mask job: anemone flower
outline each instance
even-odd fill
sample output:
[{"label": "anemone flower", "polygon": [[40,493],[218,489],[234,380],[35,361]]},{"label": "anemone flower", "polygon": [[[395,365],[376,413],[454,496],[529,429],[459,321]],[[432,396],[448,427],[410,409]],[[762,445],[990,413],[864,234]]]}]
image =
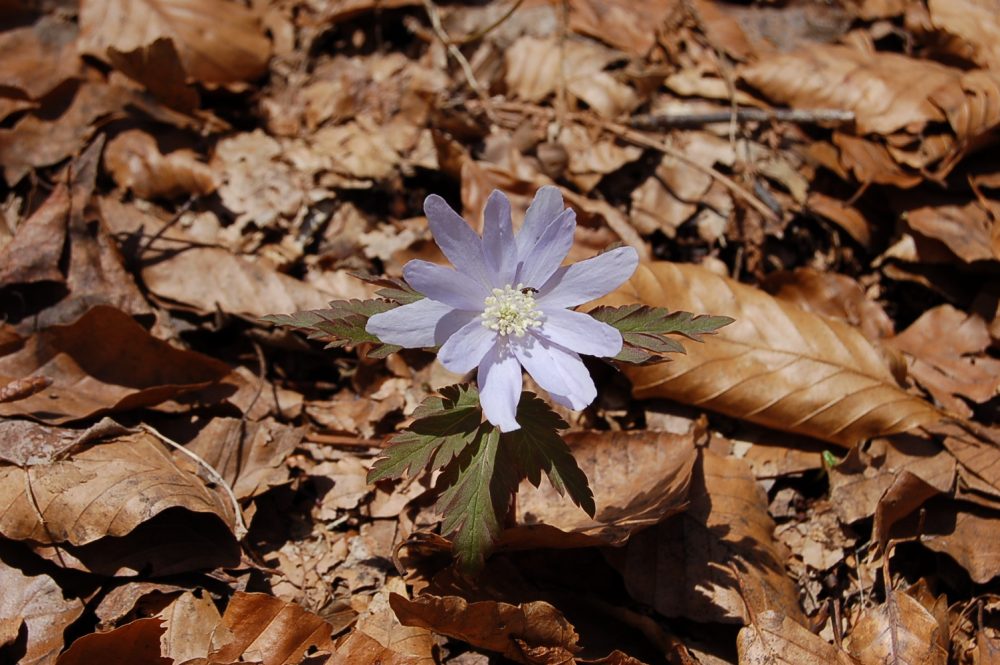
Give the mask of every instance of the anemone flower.
[{"label": "anemone flower", "polygon": [[596,388],[579,354],[610,358],[621,352],[622,336],[616,329],[572,308],[606,294],[632,276],[639,258],[632,247],[620,247],[572,265],[561,266],[574,240],[575,211],[564,208],[562,195],[557,187],[546,186],[537,191],[518,234],[513,232],[510,202],[501,191],[493,191],[485,206],[482,238],[439,195],[428,196],[423,205],[434,239],[454,268],[414,259],[405,265],[403,275],[407,283],[426,298],[371,317],[365,329],[383,342],[409,348],[440,346],[438,357],[445,368],[460,374],[478,367],[480,402],[486,418],[505,432],[521,428],[515,417],[522,388],[522,366],[555,402],[576,410],[584,409],[596,396]]}]

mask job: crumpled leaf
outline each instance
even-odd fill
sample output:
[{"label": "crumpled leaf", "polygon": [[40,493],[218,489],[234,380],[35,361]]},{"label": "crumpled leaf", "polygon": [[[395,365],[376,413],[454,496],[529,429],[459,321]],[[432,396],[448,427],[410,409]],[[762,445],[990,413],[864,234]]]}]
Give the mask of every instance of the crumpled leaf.
[{"label": "crumpled leaf", "polygon": [[587,312],[594,318],[615,327],[622,333],[623,349],[613,360],[639,364],[659,358],[666,353],[685,353],[683,345],[665,335],[678,334],[700,343],[704,334],[713,334],[720,328],[733,322],[732,318],[723,316],[693,315],[688,312],[673,312],[661,307],[634,304],[615,308],[602,306]]},{"label": "crumpled leaf", "polygon": [[120,187],[131,190],[138,197],[148,199],[159,197],[172,197],[182,195],[204,195],[213,192],[217,186],[215,172],[190,150],[178,150],[165,155],[161,153],[152,135],[137,129],[124,131],[109,141],[104,152],[104,164]]},{"label": "crumpled leaf", "polygon": [[81,26],[80,51],[106,59],[109,46],[124,53],[150,45],[159,37],[173,40],[188,76],[204,83],[224,84],[252,80],[265,72],[271,49],[270,42],[262,33],[255,14],[244,6],[228,0],[85,0],[81,5],[79,21]]},{"label": "crumpled leaf", "polygon": [[213,515],[226,525],[231,525],[233,520],[228,504],[218,495],[208,490],[198,477],[179,468],[156,438],[146,433],[121,436],[70,453],[66,458],[26,467],[0,465],[0,532],[7,538],[46,544],[69,543],[82,546],[108,536],[125,536],[147,520],[171,508]]},{"label": "crumpled leaf", "polygon": [[476,647],[499,653],[512,660],[530,665],[572,662],[579,638],[573,627],[555,607],[543,601],[530,602],[517,605],[492,601],[468,602],[459,596],[444,596],[422,595],[410,600],[398,594],[391,594],[390,604],[400,621],[406,626],[420,626],[463,641]]},{"label": "crumpled leaf", "polygon": [[687,354],[674,356],[672,362],[640,367],[625,366],[623,370],[633,383],[633,394],[639,398],[662,397],[707,408],[781,430],[791,431],[846,446],[874,436],[900,432],[938,419],[938,412],[928,403],[901,390],[877,348],[855,329],[841,322],[811,314],[756,289],[715,274],[699,266],[661,262],[641,265],[627,284],[595,304],[614,305],[631,302],[732,317],[736,320],[705,344],[688,346]]},{"label": "crumpled leaf", "polygon": [[60,182],[38,210],[19,224],[13,239],[0,252],[0,288],[12,285],[49,281],[64,282],[65,277],[59,266],[64,248],[68,216],[70,211],[69,189]]},{"label": "crumpled leaf", "polygon": [[740,661],[743,665],[812,665],[821,663],[833,665],[858,665],[858,661],[844,651],[833,646],[797,622],[774,610],[767,610],[758,616],[748,625],[740,630],[737,640],[737,645]]},{"label": "crumpled leaf", "polygon": [[136,620],[110,631],[87,634],[73,642],[70,646],[56,661],[56,665],[89,665],[95,662],[117,662],[135,665],[171,665],[173,660],[160,654],[160,638],[163,633],[162,621],[157,618],[146,618]]},{"label": "crumpled leaf", "polygon": [[80,617],[84,609],[84,601],[75,597],[66,597],[59,583],[47,574],[30,575],[20,569],[0,560],[0,585],[4,590],[0,597],[0,623],[16,622],[15,637],[24,623],[27,632],[25,650],[19,663],[23,665],[38,665],[52,663],[64,646],[64,630]]},{"label": "crumpled leaf", "polygon": [[896,663],[912,665],[945,665],[948,660],[948,630],[947,623],[942,624],[934,613],[907,591],[889,589],[884,603],[863,612],[847,639],[845,646],[863,665],[881,665],[885,663]]}]

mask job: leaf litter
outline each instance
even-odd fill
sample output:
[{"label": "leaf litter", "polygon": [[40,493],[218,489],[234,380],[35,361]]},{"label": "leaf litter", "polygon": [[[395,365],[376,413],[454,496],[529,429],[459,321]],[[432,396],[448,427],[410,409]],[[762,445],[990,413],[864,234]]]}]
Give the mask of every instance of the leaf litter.
[{"label": "leaf litter", "polygon": [[[719,0],[500,2],[85,0],[13,5],[0,30],[0,439],[0,577],[0,659],[5,662],[296,663],[988,663],[998,661],[1000,535],[1000,305],[1000,176],[993,155],[1000,118],[1000,12],[992,0],[736,3]],[[439,261],[419,205],[435,192],[469,217],[500,187],[521,213],[539,186],[557,184],[580,220],[570,260],[583,260],[618,242],[634,246],[645,262],[632,281],[598,304],[598,314],[629,322],[628,340],[684,350],[663,363],[595,368],[599,397],[582,414],[561,410],[569,445],[536,437],[478,437],[475,408],[454,415],[452,440],[419,437],[426,408],[459,382],[422,350],[390,355],[351,320],[322,313],[350,311],[377,294],[410,303],[395,278],[413,257]],[[453,568],[448,508],[497,498],[477,485],[436,493],[455,464],[489,469],[496,459],[516,459],[523,476],[505,479],[507,493],[520,486],[508,520],[478,522],[472,535],[499,541],[478,578]],[[718,334],[701,337],[686,311],[733,318]],[[622,352],[644,361],[641,343]],[[352,275],[387,275],[371,285]],[[692,335],[663,337],[679,324]]]}]

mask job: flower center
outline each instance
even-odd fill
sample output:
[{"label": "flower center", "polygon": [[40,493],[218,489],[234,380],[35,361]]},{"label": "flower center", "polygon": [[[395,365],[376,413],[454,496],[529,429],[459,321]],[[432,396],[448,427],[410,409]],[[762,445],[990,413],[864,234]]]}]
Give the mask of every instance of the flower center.
[{"label": "flower center", "polygon": [[515,287],[508,285],[502,288],[494,288],[491,295],[484,299],[484,310],[481,316],[483,326],[505,336],[512,333],[517,337],[522,337],[527,329],[541,325],[541,314],[537,309],[534,297],[535,289],[519,284]]}]

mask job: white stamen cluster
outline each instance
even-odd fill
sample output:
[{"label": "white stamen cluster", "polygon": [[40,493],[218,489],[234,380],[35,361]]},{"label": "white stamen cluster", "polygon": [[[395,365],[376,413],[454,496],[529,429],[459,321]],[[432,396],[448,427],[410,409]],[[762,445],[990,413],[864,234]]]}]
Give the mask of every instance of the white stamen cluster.
[{"label": "white stamen cluster", "polygon": [[481,316],[483,326],[505,336],[512,333],[517,337],[522,337],[529,328],[535,327],[541,324],[541,314],[537,309],[534,297],[534,289],[525,288],[523,284],[519,284],[515,287],[508,285],[502,288],[494,288],[491,295],[484,299],[484,310]]}]

